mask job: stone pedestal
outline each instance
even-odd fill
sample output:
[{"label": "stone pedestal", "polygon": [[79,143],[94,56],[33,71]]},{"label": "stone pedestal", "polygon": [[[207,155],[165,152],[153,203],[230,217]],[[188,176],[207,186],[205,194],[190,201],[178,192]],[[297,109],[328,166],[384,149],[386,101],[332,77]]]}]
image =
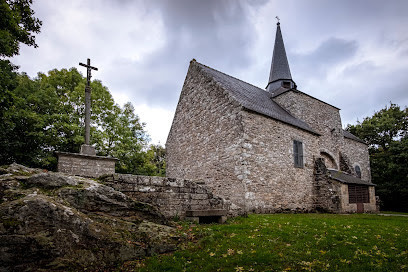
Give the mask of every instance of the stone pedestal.
[{"label": "stone pedestal", "polygon": [[110,157],[106,157],[86,154],[86,152],[95,154],[95,150],[92,146],[86,145],[81,145],[81,153],[56,152],[58,159],[58,167],[57,171],[73,175],[96,178],[102,175],[115,173],[115,164],[118,159]]},{"label": "stone pedestal", "polygon": [[96,151],[94,147],[92,145],[88,145],[85,144],[81,145],[80,155],[81,154],[90,155],[95,156],[96,155]]}]

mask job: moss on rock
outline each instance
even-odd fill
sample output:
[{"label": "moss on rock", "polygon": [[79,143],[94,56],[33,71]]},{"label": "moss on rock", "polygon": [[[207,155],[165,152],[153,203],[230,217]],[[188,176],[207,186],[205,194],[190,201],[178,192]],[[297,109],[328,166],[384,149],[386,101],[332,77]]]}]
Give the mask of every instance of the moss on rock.
[{"label": "moss on rock", "polygon": [[[51,173],[42,173],[38,170],[15,166],[5,168],[8,172],[0,176],[0,190],[2,202],[0,206],[0,270],[11,270],[18,271],[43,269],[48,270],[78,270],[88,267],[97,267],[102,268],[116,263],[139,258],[156,253],[161,253],[174,250],[176,242],[174,228],[166,226],[167,222],[155,207],[144,203],[136,202],[110,187],[101,184],[94,180]],[[18,169],[32,174],[23,177]]]}]

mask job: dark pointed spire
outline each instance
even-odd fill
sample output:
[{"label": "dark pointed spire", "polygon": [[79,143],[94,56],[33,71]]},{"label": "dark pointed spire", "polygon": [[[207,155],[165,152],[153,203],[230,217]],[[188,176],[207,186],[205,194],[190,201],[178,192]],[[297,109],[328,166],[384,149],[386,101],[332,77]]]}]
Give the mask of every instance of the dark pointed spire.
[{"label": "dark pointed spire", "polygon": [[281,87],[288,88],[295,88],[295,84],[292,79],[285,49],[280,27],[280,22],[277,16],[278,21],[274,47],[272,60],[269,81],[267,87],[266,86],[267,91],[272,92],[277,89]]}]

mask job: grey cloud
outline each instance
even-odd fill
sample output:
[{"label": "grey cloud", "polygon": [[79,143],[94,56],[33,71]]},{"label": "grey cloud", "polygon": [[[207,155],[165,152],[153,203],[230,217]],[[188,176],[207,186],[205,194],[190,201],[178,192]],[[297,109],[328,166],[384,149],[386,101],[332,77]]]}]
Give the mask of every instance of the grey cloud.
[{"label": "grey cloud", "polygon": [[308,84],[308,82],[316,80],[325,80],[326,76],[335,65],[346,62],[355,55],[359,48],[357,41],[351,41],[335,38],[330,38],[319,45],[316,49],[309,53],[305,54],[292,54],[293,58],[289,58],[291,62],[292,75],[300,87],[299,83]]},{"label": "grey cloud", "polygon": [[401,57],[407,57],[408,55],[408,49],[401,52]]},{"label": "grey cloud", "polygon": [[372,74],[380,68],[371,61],[363,61],[362,63],[347,66],[343,71],[342,73],[342,77],[347,78],[356,78],[358,81],[358,78],[363,78],[361,77],[365,75],[364,74],[370,73]]},{"label": "grey cloud", "polygon": [[[406,94],[408,83],[408,79],[406,76],[406,71],[393,69],[387,69],[387,67],[380,67],[371,62],[367,61],[356,65],[351,66],[345,69],[338,82],[340,82],[336,87],[335,94],[331,99],[336,102],[338,107],[342,108],[342,115],[344,119],[344,124],[351,123],[355,123],[357,119],[361,121],[364,117],[371,116],[374,112],[381,109],[390,102],[395,103],[403,107],[408,105],[408,97]],[[341,82],[341,78],[347,79],[347,83]]]},{"label": "grey cloud", "polygon": [[[194,57],[200,62],[224,71],[230,71],[248,65],[251,60],[249,56],[251,44],[255,39],[253,26],[248,21],[248,10],[243,2],[233,1],[185,1],[177,0],[173,1],[151,2],[150,8],[159,8],[165,28],[166,44],[160,50],[149,56],[142,63],[134,63],[128,66],[132,72],[123,73],[127,86],[134,86],[132,95],[143,100],[148,104],[168,108],[174,107],[182,85],[189,62]],[[260,5],[265,2],[259,1],[254,4]],[[142,82],[150,82],[144,86]]]},{"label": "grey cloud", "polygon": [[293,0],[288,2],[296,5],[296,10],[302,18],[308,18],[308,20],[303,20],[301,25],[310,28],[318,29],[324,33],[332,33],[339,29],[342,29],[347,32],[357,32],[364,35],[371,34],[363,32],[367,30],[370,30],[374,27],[393,26],[396,21],[400,19],[406,20],[406,13],[408,9],[408,1],[402,0],[387,1],[381,0],[351,0],[335,1],[319,0],[299,1]]},{"label": "grey cloud", "polygon": [[[216,0],[204,1],[197,1],[177,0],[175,1],[163,1],[163,5],[159,5],[163,17],[167,35],[169,36],[168,45],[157,57],[163,60],[163,58],[178,58],[183,57],[189,59],[195,57],[200,61],[214,60],[225,66],[225,62],[237,66],[249,63],[248,47],[254,39],[254,31],[253,26],[249,24],[246,6],[242,2],[236,1],[220,1]],[[183,44],[183,35],[187,35],[190,40],[188,45]]]},{"label": "grey cloud", "polygon": [[[117,1],[103,0],[61,0],[57,3],[52,1],[34,1],[34,8],[39,18],[44,22],[42,31],[38,36],[39,49],[21,47],[21,55],[12,60],[32,77],[39,71],[46,72],[54,68],[78,67],[78,62],[90,57],[99,70],[95,75],[95,79],[100,79],[120,99],[127,97],[135,104],[141,104],[173,110],[177,102],[190,60],[195,58],[202,63],[262,87],[266,87],[272,54],[276,14],[281,17],[283,35],[293,78],[302,91],[341,108],[345,123],[371,114],[391,101],[403,105],[408,105],[406,90],[406,58],[408,51],[407,17],[408,1],[396,0],[385,2],[381,0],[346,0],[342,1],[310,0],[306,1],[290,0],[285,1],[249,0],[121,0]],[[370,60],[346,67],[342,73],[330,73],[335,69],[362,57]],[[384,64],[384,54],[390,56],[394,63]],[[149,51],[149,41],[153,41]],[[362,48],[370,49],[362,52]]]}]

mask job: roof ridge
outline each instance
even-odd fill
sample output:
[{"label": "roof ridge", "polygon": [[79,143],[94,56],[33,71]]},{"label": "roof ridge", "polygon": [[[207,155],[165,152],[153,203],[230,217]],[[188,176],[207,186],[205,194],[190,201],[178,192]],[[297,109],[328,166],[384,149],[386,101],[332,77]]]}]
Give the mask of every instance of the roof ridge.
[{"label": "roof ridge", "polygon": [[367,145],[368,145],[368,143],[359,137],[355,135],[346,129],[343,129],[343,136],[346,138],[356,141],[363,143]]},{"label": "roof ridge", "polygon": [[[315,131],[304,121],[295,117],[286,109],[272,99],[272,94],[256,86],[210,67],[198,62],[194,58],[190,63],[190,65],[196,65],[197,68],[207,76],[208,76],[216,83],[221,85],[223,89],[227,91],[230,96],[244,108],[258,113],[296,127],[314,134],[321,135]],[[238,88],[234,90],[234,86],[228,86],[229,82],[235,82]],[[244,92],[242,90],[248,91],[249,96],[246,95],[242,96]],[[259,98],[257,102],[256,96],[258,97],[263,96],[261,104]],[[266,106],[262,103],[266,102],[273,103]],[[252,95],[251,94],[251,89],[253,90]],[[224,83],[224,80],[229,81]]]},{"label": "roof ridge", "polygon": [[254,87],[264,92],[269,94],[270,93],[266,91],[259,87],[247,82],[235,77],[218,70],[201,63],[195,60],[194,62],[199,65],[203,66],[207,68],[222,74],[239,81]]},{"label": "roof ridge", "polygon": [[[196,64],[200,65],[217,72],[239,81],[247,84],[261,90],[261,91],[265,92],[266,96],[267,94],[271,100],[277,104],[280,108],[286,112],[291,116],[294,118],[304,122],[304,121],[296,117],[292,114],[285,108],[280,105],[280,104],[275,102],[272,98],[273,98],[271,94],[267,91],[260,88],[250,83],[244,81],[240,79],[227,74],[218,70],[201,63],[195,60]],[[292,90],[292,87],[291,89],[288,90]],[[215,77],[214,80],[216,80]]]}]

